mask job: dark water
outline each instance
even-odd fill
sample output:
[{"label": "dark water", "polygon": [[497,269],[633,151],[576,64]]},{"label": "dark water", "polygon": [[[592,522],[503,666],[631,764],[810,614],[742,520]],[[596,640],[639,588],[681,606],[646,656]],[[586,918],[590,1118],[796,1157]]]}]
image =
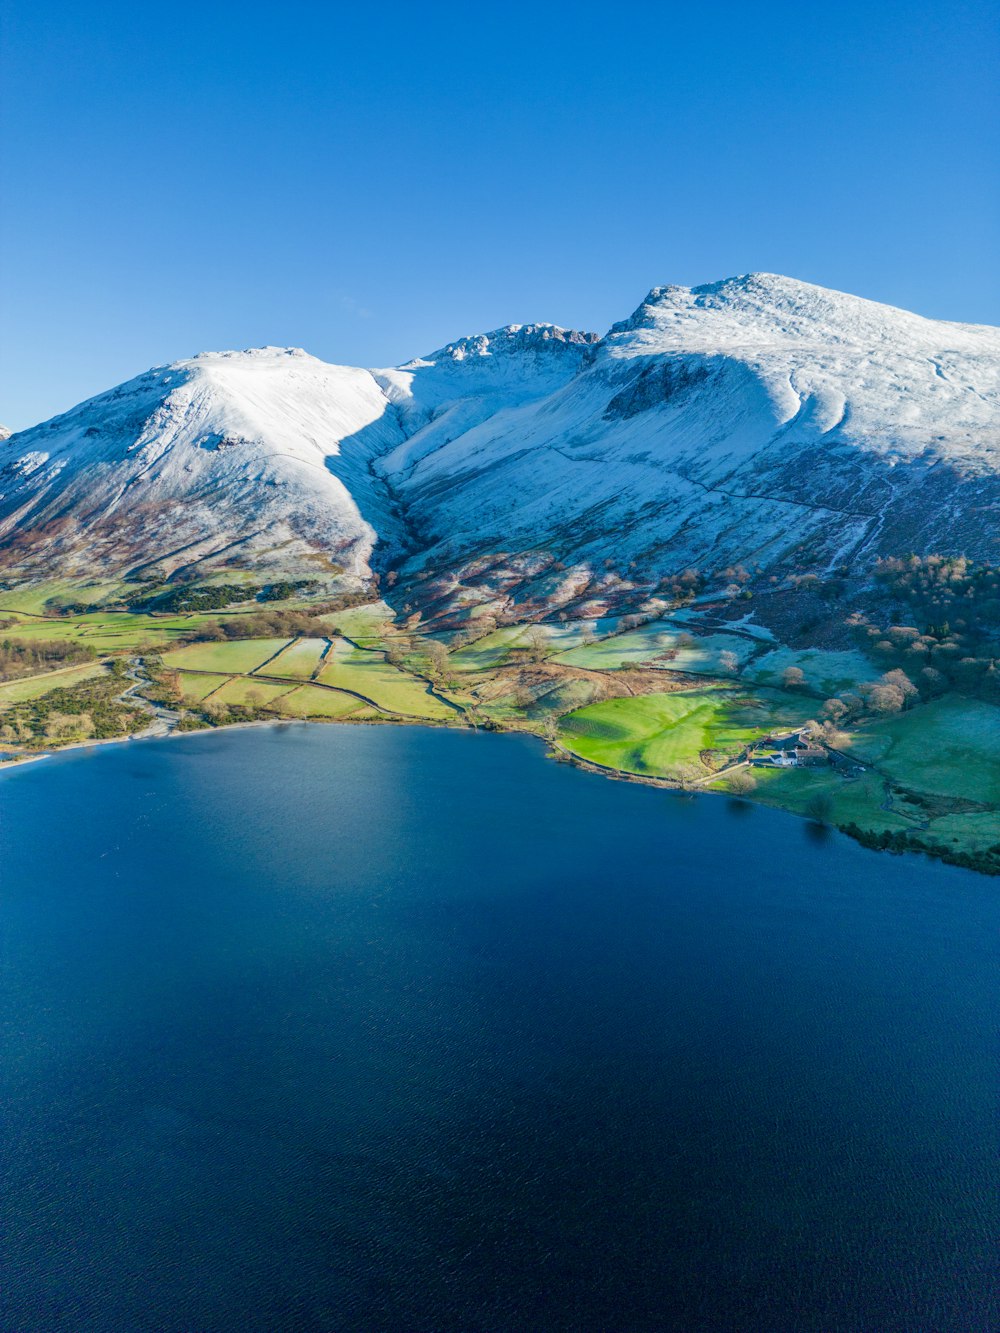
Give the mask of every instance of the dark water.
[{"label": "dark water", "polygon": [[918,859],[883,858],[782,815],[614,783],[543,761],[539,747],[518,739],[413,729],[292,726],[105,748],[37,764],[0,777],[3,1063],[0,1327],[21,1330],[547,1330],[986,1330],[1000,1327],[995,1275],[1000,885]]}]

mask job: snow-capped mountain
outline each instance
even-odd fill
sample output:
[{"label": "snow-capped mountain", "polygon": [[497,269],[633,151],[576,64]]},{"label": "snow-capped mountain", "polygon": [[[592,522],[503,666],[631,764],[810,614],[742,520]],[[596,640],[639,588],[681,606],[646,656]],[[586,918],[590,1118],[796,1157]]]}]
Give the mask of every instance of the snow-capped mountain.
[{"label": "snow-capped mountain", "polygon": [[457,342],[394,370],[366,371],[326,365],[301,352],[272,349],[203,356],[149,373],[0,445],[0,567],[30,572],[124,569],[155,562],[165,569],[331,562],[363,578],[374,560],[399,566],[403,579],[429,570],[457,584],[488,565],[502,582],[533,576],[532,596],[559,601],[565,588],[599,578],[645,586],[692,564],[712,571],[738,561],[767,569],[863,567],[878,554],[921,550],[958,551],[995,561],[1000,553],[1000,329],[935,321],[782,277],[755,274],[697,288],[655,287],[632,316],[600,337],[543,324],[516,326]]},{"label": "snow-capped mountain", "polygon": [[392,541],[398,525],[387,506],[384,486],[372,482],[368,463],[403,439],[395,417],[369,371],[327,365],[297,349],[262,348],[240,353],[207,354],[144,374],[0,445],[0,563],[32,571],[78,574],[159,566],[169,575],[184,567],[216,568],[229,562],[289,568],[309,557],[321,571],[332,563],[363,577],[378,537]]}]

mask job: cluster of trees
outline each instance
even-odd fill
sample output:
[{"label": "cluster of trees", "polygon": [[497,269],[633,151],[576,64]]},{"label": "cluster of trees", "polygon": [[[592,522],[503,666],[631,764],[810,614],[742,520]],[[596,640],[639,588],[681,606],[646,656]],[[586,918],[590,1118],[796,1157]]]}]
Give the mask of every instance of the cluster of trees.
[{"label": "cluster of trees", "polygon": [[302,579],[294,581],[283,581],[262,585],[218,583],[197,586],[181,585],[149,593],[129,603],[129,609],[135,611],[185,612],[202,612],[220,609],[252,601],[267,602],[284,600],[313,590],[319,586],[318,580]]},{"label": "cluster of trees", "polygon": [[1000,645],[989,641],[977,630],[945,622],[922,631],[914,625],[895,624],[882,628],[856,613],[849,622],[855,630],[862,649],[874,659],[903,672],[914,681],[922,697],[933,697],[951,689],[992,699],[1000,699]]},{"label": "cluster of trees", "polygon": [[507,655],[507,662],[512,665],[523,664],[536,664],[545,660],[549,647],[549,639],[543,627],[537,624],[532,624],[526,631],[519,642],[511,648]]},{"label": "cluster of trees", "polygon": [[884,591],[905,607],[905,614],[913,623],[895,623],[883,628],[859,614],[849,619],[866,651],[876,658],[906,671],[916,682],[922,695],[931,696],[952,689],[1000,700],[1000,570],[962,558],[932,555],[880,560],[875,579]]},{"label": "cluster of trees", "polygon": [[822,707],[822,716],[834,726],[853,720],[864,714],[891,714],[900,712],[919,702],[923,696],[915,684],[902,670],[897,668],[884,673],[878,680],[859,685],[856,691],[847,691],[826,700]]},{"label": "cluster of trees", "polygon": [[921,623],[932,629],[939,629],[949,622],[953,625],[975,626],[996,636],[1000,633],[1000,568],[974,562],[963,556],[932,555],[880,559],[875,570],[875,579],[887,592],[918,612]]},{"label": "cluster of trees", "polygon": [[696,568],[691,567],[684,570],[677,574],[668,576],[662,579],[659,586],[660,594],[669,597],[671,601],[684,603],[692,600],[707,587],[707,577]]},{"label": "cluster of trees", "polygon": [[91,613],[110,608],[94,603],[84,603],[76,601],[67,601],[57,597],[47,599],[44,603],[43,608],[47,616],[52,617],[68,618]]},{"label": "cluster of trees", "polygon": [[[95,659],[96,654],[91,647],[76,642],[57,640],[26,642],[18,640],[5,639],[0,642],[0,680],[7,681],[70,665],[81,664]],[[7,621],[4,626],[9,626],[14,621]]]},{"label": "cluster of trees", "polygon": [[345,608],[339,602],[315,606],[309,610],[290,610],[272,609],[205,623],[193,629],[189,639],[193,642],[215,642],[253,638],[306,636],[304,637],[327,637],[334,631],[323,617]]}]

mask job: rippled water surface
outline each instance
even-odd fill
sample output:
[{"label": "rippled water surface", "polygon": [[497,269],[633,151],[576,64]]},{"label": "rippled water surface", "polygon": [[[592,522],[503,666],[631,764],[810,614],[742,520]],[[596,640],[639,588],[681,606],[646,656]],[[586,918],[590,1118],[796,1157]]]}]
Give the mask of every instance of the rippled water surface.
[{"label": "rippled water surface", "polygon": [[983,1330],[1000,1327],[995,1287],[998,883],[916,858],[884,858],[784,815],[602,780],[552,763],[528,740],[422,729],[289,726],[101,748],[0,774],[0,997],[3,1021],[0,1327],[6,1330],[546,1329]]}]

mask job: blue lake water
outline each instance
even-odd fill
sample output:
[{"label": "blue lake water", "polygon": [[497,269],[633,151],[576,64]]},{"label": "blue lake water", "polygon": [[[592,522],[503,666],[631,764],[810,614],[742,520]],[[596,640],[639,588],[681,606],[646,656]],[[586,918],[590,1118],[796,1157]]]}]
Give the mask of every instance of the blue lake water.
[{"label": "blue lake water", "polygon": [[1000,885],[920,858],[883,857],[778,813],[603,780],[543,759],[541,747],[525,739],[399,727],[288,726],[103,747],[0,774],[0,1000],[2,1007],[0,1326],[5,1330],[748,1330],[983,1331],[1000,1327],[995,1279]]}]

